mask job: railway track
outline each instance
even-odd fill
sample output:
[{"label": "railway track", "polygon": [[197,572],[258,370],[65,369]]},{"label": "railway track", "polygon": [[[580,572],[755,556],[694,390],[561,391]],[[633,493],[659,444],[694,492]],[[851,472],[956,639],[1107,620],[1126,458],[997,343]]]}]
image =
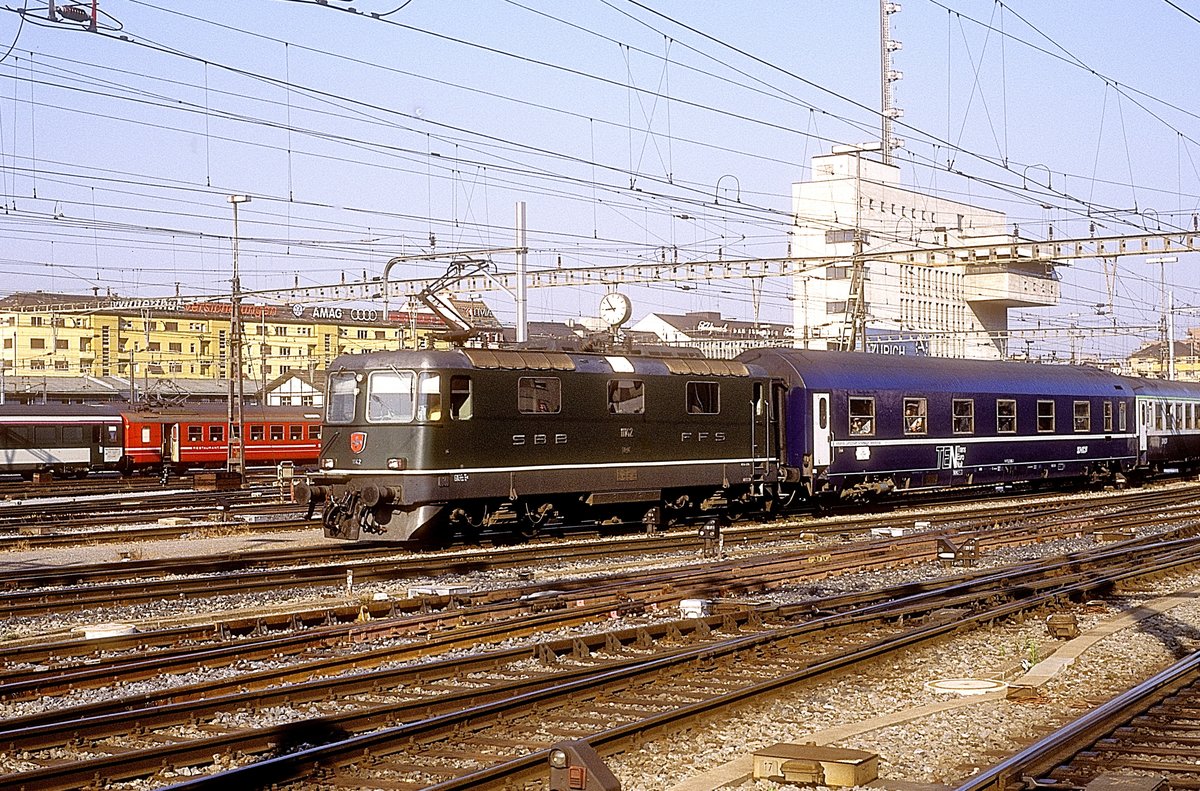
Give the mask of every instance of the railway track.
[{"label": "railway track", "polygon": [[[1198,537],[1103,548],[1076,556],[1033,561],[1000,571],[976,571],[951,580],[761,610],[745,604],[706,618],[674,620],[621,629],[415,662],[432,640],[495,637],[515,620],[518,630],[600,616],[615,606],[611,593],[572,593],[548,610],[477,628],[474,635],[437,635],[382,649],[378,656],[347,661],[358,671],[330,666],[319,676],[312,666],[288,665],[271,679],[237,679],[180,690],[157,698],[118,701],[107,708],[69,709],[0,724],[0,740],[20,774],[0,778],[0,786],[31,789],[73,788],[97,776],[113,781],[150,777],[186,788],[253,787],[287,783],[306,788],[316,781],[344,786],[383,781],[391,788],[483,788],[534,781],[543,774],[546,749],[566,735],[585,735],[600,751],[627,750],[646,733],[692,723],[734,704],[773,694],[785,687],[966,628],[1091,597],[1115,584],[1197,563]],[[761,581],[743,569],[746,585],[769,584],[775,572],[768,570]],[[186,779],[189,772],[223,771],[211,777]]]},{"label": "railway track", "polygon": [[1018,791],[1035,782],[1038,788],[1055,789],[1081,788],[1098,779],[1123,783],[1126,788],[1156,789],[1161,781],[1170,789],[1196,788],[1200,754],[1200,742],[1195,724],[1200,707],[1200,652],[1197,652],[1026,748],[1014,756],[985,771],[958,787],[957,791]]}]

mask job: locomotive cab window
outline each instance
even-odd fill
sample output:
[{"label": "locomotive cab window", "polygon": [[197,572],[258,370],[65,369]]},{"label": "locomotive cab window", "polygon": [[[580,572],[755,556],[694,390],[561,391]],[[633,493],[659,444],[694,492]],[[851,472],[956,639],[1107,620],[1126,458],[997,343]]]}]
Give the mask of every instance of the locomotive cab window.
[{"label": "locomotive cab window", "polygon": [[1074,412],[1074,420],[1073,424],[1075,432],[1087,432],[1091,430],[1090,402],[1086,401],[1075,401],[1073,406]]},{"label": "locomotive cab window", "polygon": [[374,371],[369,374],[368,381],[367,412],[367,422],[412,422],[414,415],[414,400],[416,377],[412,371],[394,370]]},{"label": "locomotive cab window", "polygon": [[520,377],[518,381],[518,411],[524,414],[558,414],[561,410],[561,381],[556,377]]},{"label": "locomotive cab window", "polygon": [[687,381],[686,386],[686,405],[688,414],[702,414],[713,415],[720,413],[720,387],[718,382],[712,381]]},{"label": "locomotive cab window", "polygon": [[473,410],[472,391],[472,384],[471,377],[463,375],[451,376],[450,383],[450,416],[452,420],[471,420]]},{"label": "locomotive cab window", "polygon": [[1017,403],[1015,399],[998,399],[996,408],[997,414],[997,434],[1016,433],[1017,429]]},{"label": "locomotive cab window", "polygon": [[338,372],[329,375],[328,396],[328,402],[326,412],[326,421],[331,424],[344,424],[349,423],[354,419],[356,398],[358,391],[356,374],[352,372]]},{"label": "locomotive cab window", "polygon": [[875,398],[859,397],[850,397],[849,402],[849,435],[854,436],[872,436],[875,432]]},{"label": "locomotive cab window", "polygon": [[442,399],[440,387],[440,374],[429,372],[421,372],[418,377],[418,400],[417,419],[423,421],[440,421],[442,417]]},{"label": "locomotive cab window", "polygon": [[643,414],[645,409],[644,382],[640,380],[616,379],[608,381],[608,409],[611,414]]},{"label": "locomotive cab window", "polygon": [[954,434],[974,434],[974,403],[973,399],[953,399],[952,404],[953,430]]},{"label": "locomotive cab window", "polygon": [[923,435],[927,433],[927,398],[905,398],[903,402],[904,418],[904,434],[909,435]]},{"label": "locomotive cab window", "polygon": [[1043,400],[1037,401],[1037,430],[1041,433],[1052,433],[1055,429],[1055,405],[1053,401]]}]

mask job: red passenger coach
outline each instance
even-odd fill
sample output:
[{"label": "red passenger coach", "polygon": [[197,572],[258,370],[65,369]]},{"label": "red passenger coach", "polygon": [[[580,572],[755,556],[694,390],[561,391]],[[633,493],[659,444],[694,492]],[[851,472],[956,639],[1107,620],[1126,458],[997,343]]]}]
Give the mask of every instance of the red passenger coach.
[{"label": "red passenger coach", "polygon": [[[119,467],[125,475],[137,471],[159,471],[166,465],[177,472],[193,468],[215,468],[225,465],[229,455],[229,427],[225,405],[208,407],[122,411],[125,453]],[[299,465],[315,464],[321,445],[321,416],[317,410],[291,407],[249,407],[243,412],[246,437],[244,457],[246,465],[273,465],[287,460]]]}]

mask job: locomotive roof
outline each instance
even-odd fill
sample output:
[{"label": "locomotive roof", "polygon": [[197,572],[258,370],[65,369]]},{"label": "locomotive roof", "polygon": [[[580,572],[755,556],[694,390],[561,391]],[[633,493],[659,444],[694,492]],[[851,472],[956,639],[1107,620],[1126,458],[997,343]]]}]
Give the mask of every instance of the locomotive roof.
[{"label": "locomotive roof", "polygon": [[378,351],[339,357],[329,367],[330,374],[342,369],[356,371],[393,368],[404,369],[467,369],[520,370],[554,372],[576,371],[584,373],[661,375],[678,374],[713,376],[747,376],[750,372],[744,364],[731,360],[714,360],[690,357],[663,357],[616,353],[601,353],[463,348],[450,350],[422,350]]},{"label": "locomotive roof", "polygon": [[1052,365],[1022,362],[995,361],[779,348],[752,349],[738,356],[742,362],[761,365],[774,375],[801,382],[810,389],[867,390],[888,389],[912,392],[993,393],[1068,395],[1129,396],[1143,394],[1146,380],[1122,376],[1086,366]]}]

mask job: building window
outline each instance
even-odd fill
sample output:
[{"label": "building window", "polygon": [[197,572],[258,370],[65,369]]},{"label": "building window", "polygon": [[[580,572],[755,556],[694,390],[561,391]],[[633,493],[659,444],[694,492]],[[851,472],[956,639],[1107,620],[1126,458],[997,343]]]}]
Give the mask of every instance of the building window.
[{"label": "building window", "polygon": [[875,432],[875,398],[861,397],[849,397],[849,435],[854,436],[873,436]]},{"label": "building window", "polygon": [[38,316],[30,316],[30,326],[40,327],[45,325],[44,317]]},{"label": "building window", "polygon": [[166,321],[168,322],[164,322],[164,330],[170,332],[174,332],[178,331],[178,322]]},{"label": "building window", "polygon": [[847,303],[843,300],[839,300],[837,301],[830,301],[826,303],[826,311],[827,315],[842,314],[847,311]]},{"label": "building window", "polygon": [[1013,399],[997,399],[997,433],[1003,434],[1010,433],[1016,433],[1017,427],[1017,402]]},{"label": "building window", "polygon": [[171,353],[182,353],[182,343],[168,343],[168,351]]},{"label": "building window", "polygon": [[927,398],[904,398],[904,434],[909,435],[922,435],[927,434]]},{"label": "building window", "polygon": [[45,349],[46,347],[44,338],[32,338],[30,342],[30,348],[35,349]]},{"label": "building window", "polygon": [[69,339],[55,339],[55,349],[63,350],[67,350],[69,347]]},{"label": "building window", "polygon": [[953,430],[954,434],[974,434],[974,403],[973,399],[953,399],[952,404]]},{"label": "building window", "polygon": [[518,384],[517,403],[519,412],[525,414],[543,413],[556,414],[561,411],[561,381],[555,377],[519,377]]},{"label": "building window", "polygon": [[643,380],[632,380],[617,379],[608,381],[609,409],[610,414],[643,414],[645,405],[644,384]]},{"label": "building window", "polygon": [[1052,433],[1055,429],[1055,406],[1053,401],[1045,400],[1039,400],[1037,404],[1037,431],[1040,433]]},{"label": "building window", "polygon": [[45,360],[39,359],[35,359],[30,361],[29,367],[34,370],[44,370],[46,366],[45,364]]}]

